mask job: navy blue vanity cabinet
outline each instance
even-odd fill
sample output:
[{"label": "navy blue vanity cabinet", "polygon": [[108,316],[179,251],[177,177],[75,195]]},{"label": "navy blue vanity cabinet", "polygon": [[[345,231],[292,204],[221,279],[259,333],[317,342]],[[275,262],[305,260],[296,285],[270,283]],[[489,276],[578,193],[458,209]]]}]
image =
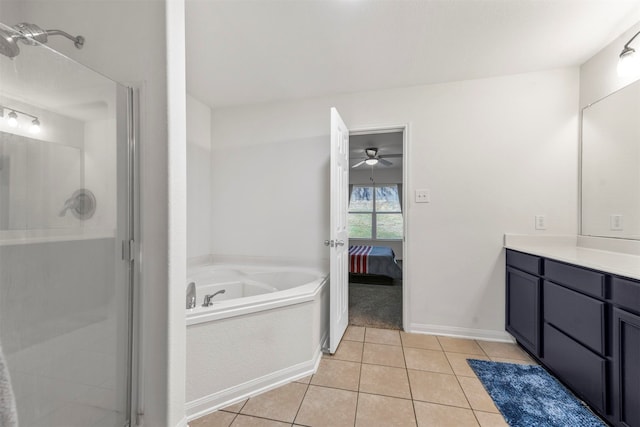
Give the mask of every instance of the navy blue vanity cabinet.
[{"label": "navy blue vanity cabinet", "polygon": [[507,250],[506,291],[506,330],[512,334],[524,348],[536,356],[540,356],[541,332],[540,313],[541,289],[542,281],[539,276],[541,268],[541,258],[511,250]]},{"label": "navy blue vanity cabinet", "polygon": [[601,414],[609,414],[609,385],[610,381],[609,368],[610,361],[607,357],[607,308],[604,300],[606,279],[603,273],[580,267],[551,260],[544,259],[543,312],[543,339],[544,352],[542,360],[549,369],[572,388],[574,392],[582,398]]},{"label": "navy blue vanity cabinet", "polygon": [[611,423],[627,427],[640,427],[640,282],[616,277],[612,274],[508,249],[506,255],[506,330],[546,368],[556,376],[599,415]]},{"label": "navy blue vanity cabinet", "polygon": [[613,382],[613,391],[616,417],[615,417],[616,425],[628,427],[640,427],[640,282],[624,278],[612,277],[613,324],[613,351],[614,355]]}]

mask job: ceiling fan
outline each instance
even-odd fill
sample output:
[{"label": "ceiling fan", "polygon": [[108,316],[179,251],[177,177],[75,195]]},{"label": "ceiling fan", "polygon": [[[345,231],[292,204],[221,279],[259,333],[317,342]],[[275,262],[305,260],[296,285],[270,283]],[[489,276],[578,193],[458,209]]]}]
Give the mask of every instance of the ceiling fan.
[{"label": "ceiling fan", "polygon": [[352,168],[358,167],[364,164],[372,166],[379,163],[385,166],[391,166],[393,163],[385,159],[387,158],[402,157],[402,154],[396,154],[378,155],[378,148],[367,148],[363,151],[365,151],[366,157],[359,162],[352,166]]}]

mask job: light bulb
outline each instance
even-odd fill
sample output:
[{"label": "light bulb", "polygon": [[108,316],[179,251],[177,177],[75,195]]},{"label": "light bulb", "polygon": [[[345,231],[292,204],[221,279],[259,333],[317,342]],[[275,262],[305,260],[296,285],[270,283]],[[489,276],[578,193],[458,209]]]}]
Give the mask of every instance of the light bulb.
[{"label": "light bulb", "polygon": [[617,72],[619,76],[624,77],[629,76],[634,74],[640,70],[640,56],[636,53],[634,49],[630,48],[625,48],[620,55],[618,64],[617,68]]},{"label": "light bulb", "polygon": [[32,122],[30,129],[30,132],[34,134],[36,134],[40,132],[41,130],[41,128],[39,120],[36,117]]},{"label": "light bulb", "polygon": [[11,111],[8,115],[8,119],[7,122],[10,127],[17,127],[18,123],[17,118],[17,114],[15,111]]},{"label": "light bulb", "polygon": [[370,158],[372,159],[366,159],[365,162],[368,165],[374,165],[378,163],[378,159],[374,158]]}]

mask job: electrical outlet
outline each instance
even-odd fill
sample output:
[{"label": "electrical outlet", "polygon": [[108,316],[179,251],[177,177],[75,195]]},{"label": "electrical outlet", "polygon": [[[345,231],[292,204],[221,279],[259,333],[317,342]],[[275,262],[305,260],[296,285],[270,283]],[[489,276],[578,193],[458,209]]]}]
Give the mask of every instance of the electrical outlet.
[{"label": "electrical outlet", "polygon": [[418,203],[429,203],[430,201],[430,190],[426,189],[422,189],[418,190],[415,190],[415,202]]},{"label": "electrical outlet", "polygon": [[623,215],[619,214],[613,214],[611,215],[610,216],[610,230],[619,231],[623,230]]},{"label": "electrical outlet", "polygon": [[535,229],[538,230],[546,230],[546,216],[544,215],[536,215],[535,218]]}]

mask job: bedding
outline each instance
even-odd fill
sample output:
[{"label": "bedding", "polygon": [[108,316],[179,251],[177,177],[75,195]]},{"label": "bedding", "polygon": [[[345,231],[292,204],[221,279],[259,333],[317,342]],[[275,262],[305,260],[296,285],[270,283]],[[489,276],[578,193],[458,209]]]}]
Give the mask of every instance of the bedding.
[{"label": "bedding", "polygon": [[353,245],[349,247],[349,272],[356,274],[368,274],[381,275],[396,279],[402,279],[402,270],[396,261],[395,254],[391,248],[382,246]]}]

